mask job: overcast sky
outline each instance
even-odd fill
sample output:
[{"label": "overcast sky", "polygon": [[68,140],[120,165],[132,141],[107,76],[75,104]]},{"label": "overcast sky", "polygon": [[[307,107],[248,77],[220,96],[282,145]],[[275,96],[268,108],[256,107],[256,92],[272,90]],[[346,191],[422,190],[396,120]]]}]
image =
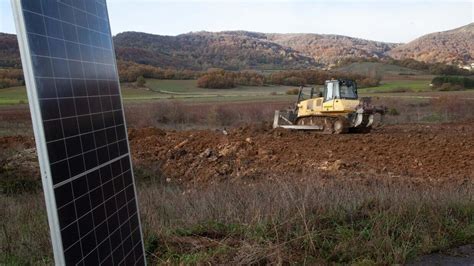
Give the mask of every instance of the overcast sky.
[{"label": "overcast sky", "polygon": [[[113,35],[125,31],[139,31],[164,35],[175,35],[195,31],[201,31],[244,30],[262,32],[281,33],[327,33],[345,35],[373,40],[392,42],[407,42],[424,34],[455,28],[474,22],[474,0],[456,1],[443,0],[431,1],[412,1],[408,0],[392,1],[373,0],[357,1],[346,0],[332,1],[318,1],[302,0],[298,1],[282,0],[209,0],[205,1],[193,0],[107,0]],[[15,33],[9,0],[0,0],[0,32]]]}]

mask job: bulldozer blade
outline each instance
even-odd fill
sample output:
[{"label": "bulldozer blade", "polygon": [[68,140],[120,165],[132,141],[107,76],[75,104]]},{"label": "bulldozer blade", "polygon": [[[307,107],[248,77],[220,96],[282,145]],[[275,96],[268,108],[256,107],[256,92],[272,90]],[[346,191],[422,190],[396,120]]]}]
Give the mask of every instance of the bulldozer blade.
[{"label": "bulldozer blade", "polygon": [[279,127],[279,123],[280,113],[278,110],[276,110],[274,116],[273,128],[275,128]]},{"label": "bulldozer blade", "polygon": [[287,129],[302,130],[315,130],[322,131],[324,128],[322,126],[300,125],[279,125],[278,127]]},{"label": "bulldozer blade", "polygon": [[[309,125],[296,125],[289,121],[285,116],[281,115],[279,110],[276,110],[275,113],[274,117],[273,128],[281,128],[299,130],[323,130],[323,126]],[[288,124],[282,125],[280,125],[280,120],[282,120]]]},{"label": "bulldozer blade", "polygon": [[293,124],[288,118],[281,114],[281,111],[277,110],[276,109],[274,117],[273,128],[276,128],[281,126],[280,124],[280,120],[283,120],[286,124],[287,125],[293,125]]}]

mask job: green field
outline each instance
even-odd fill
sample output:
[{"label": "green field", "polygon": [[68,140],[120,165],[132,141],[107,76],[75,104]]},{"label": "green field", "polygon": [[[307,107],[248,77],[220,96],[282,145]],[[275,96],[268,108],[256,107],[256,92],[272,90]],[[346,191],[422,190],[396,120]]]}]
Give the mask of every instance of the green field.
[{"label": "green field", "polygon": [[392,76],[413,75],[419,75],[424,73],[421,71],[399,66],[375,62],[356,62],[336,69],[337,71],[353,73],[368,76]]},{"label": "green field", "polygon": [[10,88],[0,89],[0,105],[5,105],[20,104],[25,103],[27,102],[27,98],[26,91],[25,87],[14,87]]},{"label": "green field", "polygon": [[287,90],[294,88],[289,86],[262,86],[258,87],[250,86],[241,86],[230,89],[206,89],[197,87],[197,82],[194,80],[148,80],[147,85],[150,90],[157,93],[166,95],[169,97],[184,97],[188,98],[197,97],[238,97],[245,97],[272,96],[285,95]]},{"label": "green field", "polygon": [[360,92],[382,92],[380,93],[387,92],[414,92],[431,91],[430,84],[431,80],[391,80],[389,81],[382,81],[380,86],[376,87],[361,89]]},{"label": "green field", "polygon": [[[214,89],[206,89],[198,88],[195,80],[155,80],[149,79],[146,84],[147,88],[135,88],[129,84],[122,84],[122,94],[124,101],[132,101],[177,99],[187,101],[207,102],[218,101],[242,101],[283,100],[290,99],[294,97],[286,95],[286,91],[292,87],[284,86],[240,87],[222,90]],[[27,103],[26,87],[15,87],[0,90],[0,105],[7,105]]]}]

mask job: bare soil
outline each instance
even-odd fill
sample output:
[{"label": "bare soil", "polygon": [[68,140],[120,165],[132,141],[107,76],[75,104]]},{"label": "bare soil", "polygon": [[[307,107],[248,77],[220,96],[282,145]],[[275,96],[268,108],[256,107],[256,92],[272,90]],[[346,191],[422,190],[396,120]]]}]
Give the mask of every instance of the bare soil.
[{"label": "bare soil", "polygon": [[[316,181],[333,180],[348,182],[360,182],[369,184],[375,182],[402,182],[417,185],[435,186],[449,184],[461,185],[474,183],[474,123],[460,123],[420,125],[416,124],[387,126],[375,129],[369,134],[326,135],[313,132],[290,131],[281,129],[274,130],[267,124],[243,127],[226,130],[198,130],[180,131],[151,128],[129,129],[129,135],[133,160],[135,165],[155,170],[168,182],[189,186],[227,181],[248,184],[262,180],[291,179],[303,181],[312,180]],[[4,166],[10,164],[23,168],[22,158],[31,162],[34,155],[34,138],[25,136],[0,136],[0,150],[16,151],[7,158],[3,158]],[[35,167],[28,167],[32,171],[36,171]],[[31,156],[22,156],[26,152]]]},{"label": "bare soil", "polygon": [[133,159],[137,165],[149,166],[159,170],[168,181],[183,184],[198,184],[215,183],[225,180],[247,183],[265,179],[295,178],[299,180],[313,179],[317,180],[332,179],[343,179],[347,181],[368,182],[376,182],[380,180],[398,182],[406,182],[416,185],[442,185],[450,183],[462,184],[474,182],[474,123],[453,123],[430,125],[394,125],[376,129],[367,134],[324,135],[313,132],[298,132],[279,129],[274,130],[268,125],[241,127],[225,132],[218,130],[171,131],[154,128],[131,129],[129,133]]}]

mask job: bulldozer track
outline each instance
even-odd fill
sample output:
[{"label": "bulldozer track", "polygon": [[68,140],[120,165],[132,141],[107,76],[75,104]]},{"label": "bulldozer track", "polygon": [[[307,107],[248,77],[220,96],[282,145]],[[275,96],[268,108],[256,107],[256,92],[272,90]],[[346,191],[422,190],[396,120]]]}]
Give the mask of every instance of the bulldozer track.
[{"label": "bulldozer track", "polygon": [[310,116],[308,117],[302,117],[297,119],[296,122],[297,125],[303,125],[318,126],[322,127],[321,132],[327,134],[336,134],[347,133],[349,130],[349,122],[346,118],[342,117],[324,116]]}]

